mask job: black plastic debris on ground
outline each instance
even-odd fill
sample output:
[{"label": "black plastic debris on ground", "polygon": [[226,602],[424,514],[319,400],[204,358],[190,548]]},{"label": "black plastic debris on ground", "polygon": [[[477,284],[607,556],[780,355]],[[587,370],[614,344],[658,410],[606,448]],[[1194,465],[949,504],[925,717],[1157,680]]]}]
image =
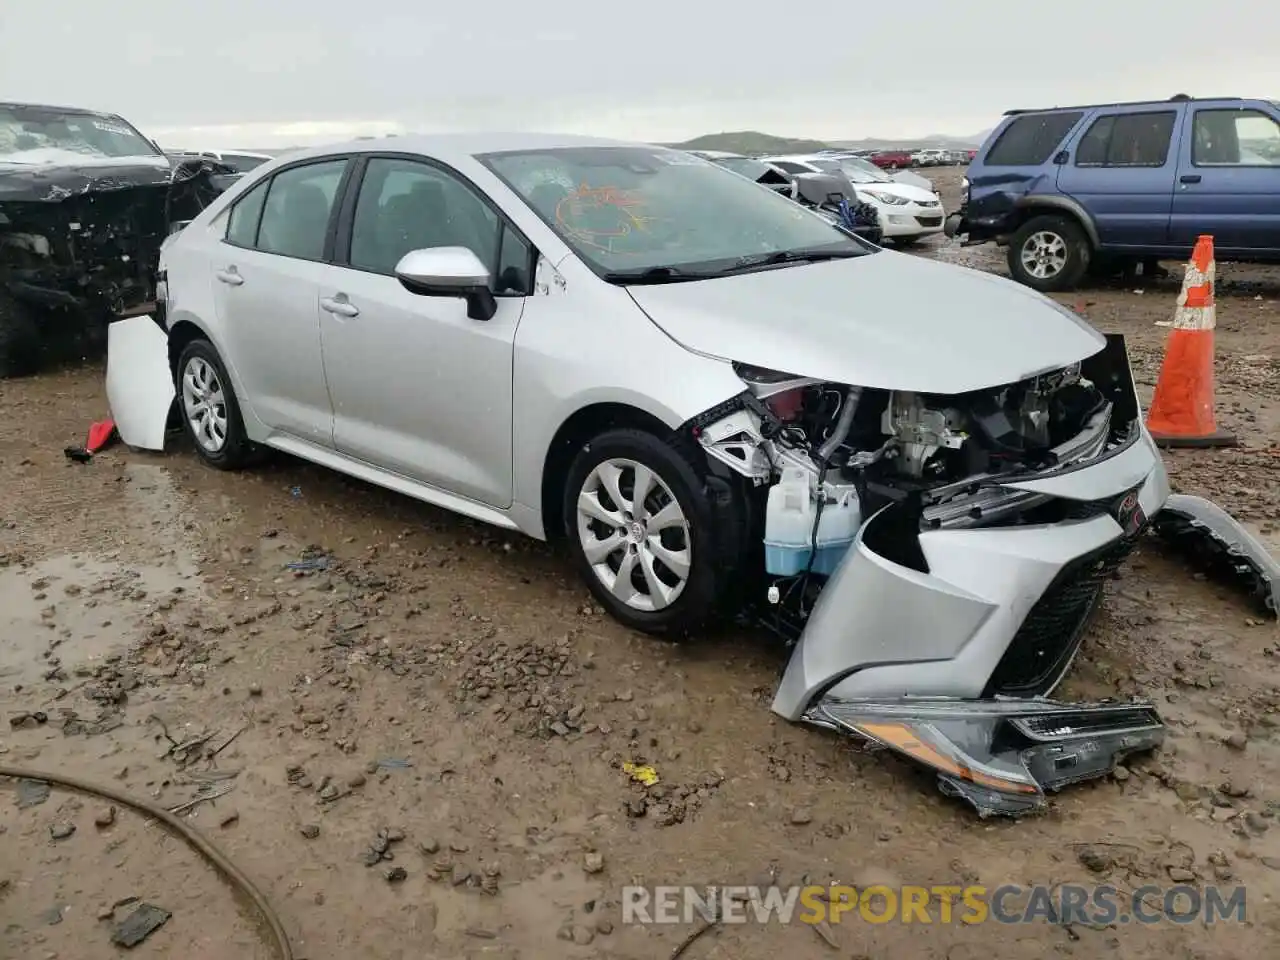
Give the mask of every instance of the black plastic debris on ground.
[{"label": "black plastic debris on ground", "polygon": [[130,949],[140,943],[162,926],[171,918],[171,913],[161,908],[145,902],[140,904],[129,915],[115,927],[112,936],[112,943]]},{"label": "black plastic debris on ground", "polygon": [[16,795],[16,805],[18,809],[24,809],[36,806],[43,803],[49,798],[51,790],[50,784],[44,781],[28,780],[18,780]]}]

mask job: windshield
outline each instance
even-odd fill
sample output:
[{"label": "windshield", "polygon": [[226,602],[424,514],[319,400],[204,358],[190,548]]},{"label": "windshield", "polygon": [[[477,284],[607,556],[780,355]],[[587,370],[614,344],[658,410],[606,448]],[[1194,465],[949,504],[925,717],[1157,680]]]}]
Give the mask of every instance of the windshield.
[{"label": "windshield", "polygon": [[230,166],[238,172],[245,173],[267,162],[269,158],[265,157],[239,154],[223,153],[222,162]]},{"label": "windshield", "polygon": [[632,274],[662,268],[705,275],[782,254],[850,256],[871,252],[869,248],[793,201],[703,159],[682,152],[655,147],[583,147],[487,154],[477,158],[512,188],[597,274]]},{"label": "windshield", "polygon": [[843,172],[855,183],[887,183],[894,182],[892,178],[872,163],[864,159],[856,157],[849,157],[840,159],[840,166]]},{"label": "windshield", "polygon": [[713,162],[727,169],[756,181],[770,170],[769,165],[757,159],[745,157],[714,158]]},{"label": "windshield", "polygon": [[872,164],[859,161],[854,158],[818,158],[809,162],[823,171],[844,173],[852,183],[859,184],[892,182],[892,178],[885,174]]},{"label": "windshield", "polygon": [[0,105],[0,160],[19,163],[70,162],[78,157],[115,158],[158,155],[153,145],[120,118],[64,111],[49,108]]}]

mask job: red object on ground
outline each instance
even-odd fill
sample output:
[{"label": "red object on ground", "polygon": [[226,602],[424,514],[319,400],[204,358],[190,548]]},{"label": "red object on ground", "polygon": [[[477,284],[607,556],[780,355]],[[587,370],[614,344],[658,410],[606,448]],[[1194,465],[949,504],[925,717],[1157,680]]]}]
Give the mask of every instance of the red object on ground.
[{"label": "red object on ground", "polygon": [[1215,413],[1214,355],[1214,331],[1216,324],[1216,306],[1214,298],[1215,262],[1212,236],[1202,235],[1198,240],[1186,271],[1164,360],[1147,420],[1147,428],[1159,445],[1171,447],[1211,447],[1234,446],[1237,441],[1233,434],[1218,429]]},{"label": "red object on ground", "polygon": [[96,453],[110,445],[117,438],[116,427],[113,420],[107,419],[90,425],[85,445],[81,447],[64,447],[64,454],[71,460],[81,463],[88,463]]},{"label": "red object on ground", "polygon": [[91,424],[85,448],[88,453],[93,454],[103,449],[111,443],[116,430],[114,420],[109,419]]}]

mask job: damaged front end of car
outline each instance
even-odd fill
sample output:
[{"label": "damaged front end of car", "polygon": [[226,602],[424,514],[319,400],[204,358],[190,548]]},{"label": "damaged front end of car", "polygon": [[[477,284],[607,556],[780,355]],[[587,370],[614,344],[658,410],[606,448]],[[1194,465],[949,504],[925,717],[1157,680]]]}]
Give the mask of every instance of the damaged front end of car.
[{"label": "damaged front end of car", "polygon": [[793,647],[772,707],[782,717],[863,736],[936,769],[947,791],[966,798],[983,813],[1019,814],[1044,804],[1044,791],[1107,773],[1125,754],[1158,746],[1164,729],[1149,703],[1064,704],[1046,700],[1070,667],[1107,580],[1136,544],[1171,492],[1160,458],[1142,423],[1123,337],[1111,336],[1102,350],[1078,363],[1009,384],[950,396],[857,387],[739,366],[746,391],[691,425],[709,460],[749,481],[763,513],[765,583],[759,617]]},{"label": "damaged front end of car", "polygon": [[83,355],[105,344],[109,321],[155,311],[159,247],[175,225],[191,219],[239,176],[229,167],[201,157],[176,164],[123,161],[116,167],[98,159],[91,163],[0,167],[0,329],[0,375],[19,376],[36,372],[49,362]]}]

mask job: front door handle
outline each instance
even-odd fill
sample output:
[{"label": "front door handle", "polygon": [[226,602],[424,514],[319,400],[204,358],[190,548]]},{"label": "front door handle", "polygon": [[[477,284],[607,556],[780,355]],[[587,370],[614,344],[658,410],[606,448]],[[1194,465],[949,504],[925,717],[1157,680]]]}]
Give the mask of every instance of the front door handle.
[{"label": "front door handle", "polygon": [[230,266],[224,270],[220,270],[215,272],[217,279],[224,283],[234,286],[238,286],[244,283],[244,279],[238,272],[235,266]]},{"label": "front door handle", "polygon": [[353,318],[359,315],[359,309],[349,302],[344,295],[340,294],[332,298],[321,298],[320,305],[325,311],[342,317]]},{"label": "front door handle", "polygon": [[1202,179],[1202,176],[1197,174],[1185,174],[1180,177],[1180,182],[1184,184],[1193,184],[1200,183]]}]

